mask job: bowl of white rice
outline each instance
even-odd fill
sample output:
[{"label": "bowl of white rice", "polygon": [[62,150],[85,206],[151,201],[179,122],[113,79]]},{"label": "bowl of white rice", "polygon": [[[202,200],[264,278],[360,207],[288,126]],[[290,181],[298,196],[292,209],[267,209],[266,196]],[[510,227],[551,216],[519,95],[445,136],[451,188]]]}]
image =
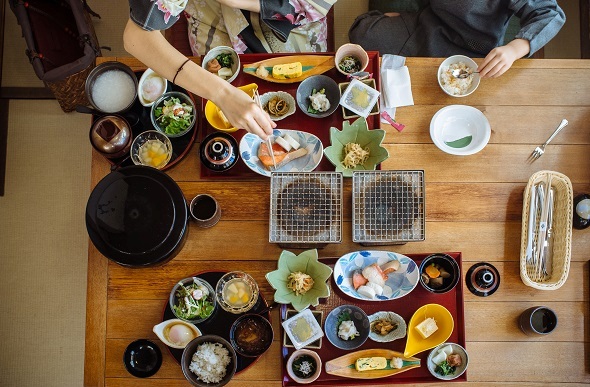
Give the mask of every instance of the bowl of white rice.
[{"label": "bowl of white rice", "polygon": [[456,78],[452,75],[453,70],[459,69],[469,72],[476,72],[478,67],[477,63],[470,58],[462,55],[454,55],[444,60],[439,67],[437,76],[440,87],[447,95],[454,97],[464,97],[473,93],[479,85],[480,81],[480,77],[478,73],[474,73],[464,79]]},{"label": "bowl of white rice", "polygon": [[213,335],[204,335],[196,338],[189,343],[185,348],[182,355],[181,364],[183,373],[185,377],[193,386],[204,387],[216,387],[226,385],[232,378],[236,371],[237,365],[237,356],[235,351],[228,341],[219,336]]}]

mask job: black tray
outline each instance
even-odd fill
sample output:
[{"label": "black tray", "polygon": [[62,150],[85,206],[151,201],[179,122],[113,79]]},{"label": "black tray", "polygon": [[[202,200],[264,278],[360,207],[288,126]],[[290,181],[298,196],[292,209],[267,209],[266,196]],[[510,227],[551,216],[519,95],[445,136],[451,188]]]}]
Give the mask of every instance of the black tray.
[{"label": "black tray", "polygon": [[[267,303],[260,292],[258,299],[255,305],[250,311],[239,314],[235,314],[225,311],[218,304],[213,315],[201,323],[195,324],[199,329],[203,335],[208,334],[212,334],[220,336],[230,342],[230,329],[235,320],[244,314],[249,313],[257,313],[267,307]],[[206,281],[214,288],[220,278],[228,272],[222,271],[205,271],[190,277],[197,277]],[[261,357],[244,357],[237,353],[237,365],[236,374],[246,369],[256,362]],[[178,318],[173,313],[168,302],[166,302],[162,321]],[[167,348],[176,361],[180,364],[182,356],[183,350],[169,347]],[[261,315],[271,322],[270,311]]]},{"label": "black tray", "polygon": [[[182,88],[168,81],[167,92],[172,91],[178,91],[187,94],[191,99],[195,106],[195,114],[199,115],[196,119],[195,125],[185,134],[179,137],[169,138],[171,142],[173,151],[171,158],[167,165],[160,170],[164,171],[171,168],[184,158],[196,140],[201,124],[201,115],[203,114],[198,108],[201,104],[200,98],[197,98],[189,92]],[[151,107],[144,107],[139,101],[137,97],[132,107],[126,112],[119,114],[127,120],[131,126],[132,140],[139,134],[148,130],[155,130],[150,117],[151,111]],[[134,165],[128,153],[120,158],[111,159],[107,159],[114,169],[124,166]],[[135,72],[138,79],[142,77],[143,71]],[[135,122],[131,122],[131,117],[136,117]],[[93,116],[93,122],[98,117]]]}]

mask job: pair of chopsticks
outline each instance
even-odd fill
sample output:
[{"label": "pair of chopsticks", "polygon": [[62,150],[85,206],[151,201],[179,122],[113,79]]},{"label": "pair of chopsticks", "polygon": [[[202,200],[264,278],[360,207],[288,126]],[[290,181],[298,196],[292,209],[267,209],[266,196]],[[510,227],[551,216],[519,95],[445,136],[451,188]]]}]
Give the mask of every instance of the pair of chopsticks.
[{"label": "pair of chopsticks", "polygon": [[[272,143],[270,137],[268,137],[267,140],[267,146],[272,159],[274,168],[276,169],[277,167],[274,155],[274,152],[272,148]],[[258,104],[261,109],[263,109],[263,107],[260,100],[260,96],[257,89],[256,90],[255,88],[253,97],[254,101]]]}]

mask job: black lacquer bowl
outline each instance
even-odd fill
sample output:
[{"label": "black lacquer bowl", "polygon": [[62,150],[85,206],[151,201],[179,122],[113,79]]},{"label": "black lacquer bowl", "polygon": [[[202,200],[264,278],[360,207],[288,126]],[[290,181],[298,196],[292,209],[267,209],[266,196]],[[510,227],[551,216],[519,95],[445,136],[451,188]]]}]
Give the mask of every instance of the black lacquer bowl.
[{"label": "black lacquer bowl", "polygon": [[139,166],[128,166],[112,172],[100,181],[91,193],[86,209],[86,224],[90,239],[99,251],[108,258],[121,265],[133,267],[143,267],[163,263],[174,257],[182,246],[188,232],[188,210],[184,196],[176,182],[166,174],[151,167]]}]

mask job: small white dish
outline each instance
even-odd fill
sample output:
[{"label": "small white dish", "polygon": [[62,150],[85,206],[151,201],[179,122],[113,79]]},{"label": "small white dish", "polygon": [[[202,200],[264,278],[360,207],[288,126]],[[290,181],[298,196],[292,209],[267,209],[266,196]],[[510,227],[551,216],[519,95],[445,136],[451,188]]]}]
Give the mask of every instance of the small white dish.
[{"label": "small white dish", "polygon": [[207,65],[210,60],[215,59],[218,55],[223,54],[232,54],[233,62],[231,66],[232,74],[228,79],[225,79],[230,83],[236,79],[239,73],[241,68],[241,64],[239,56],[233,48],[226,46],[216,46],[218,47],[211,48],[202,59],[202,67],[207,70]]},{"label": "small white dish", "polygon": [[445,84],[454,84],[456,85],[465,84],[469,82],[467,78],[463,79],[454,78],[449,72],[445,77],[444,73],[449,71],[449,66],[457,64],[460,62],[464,63],[469,69],[468,70],[475,72],[478,67],[477,63],[467,56],[459,55],[455,55],[450,57],[449,57],[442,62],[438,69],[437,76],[439,85],[446,94],[453,97],[465,97],[473,93],[478,87],[480,83],[480,78],[479,73],[474,73],[471,77],[471,83],[464,93],[456,94],[452,92],[450,87],[445,88]]},{"label": "small white dish", "polygon": [[439,110],[433,117],[430,124],[430,135],[435,145],[444,152],[455,155],[472,155],[482,150],[487,144],[491,136],[491,127],[485,115],[479,110],[473,107],[464,105],[450,105]]},{"label": "small white dish", "polygon": [[[369,316],[369,321],[371,326],[371,330],[369,334],[370,339],[376,342],[389,342],[406,337],[407,326],[403,318],[399,315],[393,312],[383,311],[379,311]],[[397,328],[394,329],[385,335],[381,335],[373,331],[372,326],[374,322],[381,319],[386,320],[392,323],[397,324]]]},{"label": "small white dish", "polygon": [[[305,349],[301,349],[292,353],[287,362],[286,366],[288,374],[295,382],[302,384],[308,384],[314,382],[318,378],[321,373],[322,367],[322,363],[321,359],[317,353],[313,351]],[[293,362],[299,358],[306,355],[309,356],[315,361],[316,365],[314,373],[307,378],[303,378],[296,375],[293,370]]]},{"label": "small white dish", "polygon": [[[318,166],[323,156],[323,145],[319,138],[312,134],[295,130],[279,129],[274,129],[270,140],[288,134],[298,142],[299,142],[301,147],[307,149],[307,154],[290,162],[277,170],[277,172],[311,172]],[[253,171],[261,175],[271,177],[271,171],[265,168],[258,158],[258,150],[262,140],[256,135],[248,133],[242,137],[239,146],[240,155],[245,164]]]},{"label": "small white dish", "polygon": [[[427,358],[427,367],[430,373],[437,378],[443,380],[452,380],[457,378],[463,374],[467,370],[469,360],[467,352],[461,345],[447,342],[439,345],[432,350],[429,354]],[[436,369],[438,365],[435,361],[438,354],[442,352],[441,350],[445,349],[448,353],[447,347],[449,347],[453,354],[458,354],[461,358],[461,365],[456,367],[455,371],[451,374],[444,376],[436,372]]]},{"label": "small white dish", "polygon": [[[193,340],[193,339],[202,335],[201,331],[194,325],[179,319],[170,319],[158,324],[153,327],[153,331],[163,343],[172,348],[180,349],[184,349],[189,342]],[[176,335],[176,340],[170,337]]]},{"label": "small white dish", "polygon": [[352,112],[362,117],[366,118],[371,112],[378,99],[380,92],[365,83],[356,79],[352,79],[352,80],[342,95],[340,101],[340,105]]},{"label": "small white dish", "polygon": [[[265,111],[269,113],[270,118],[274,121],[278,121],[283,119],[295,113],[296,109],[296,102],[293,96],[287,92],[281,91],[275,92],[268,92],[260,96],[260,101]],[[288,110],[284,114],[280,115],[275,115],[270,112],[267,107],[268,103],[275,97],[286,102],[288,106]]]},{"label": "small white dish", "polygon": [[283,322],[282,325],[285,331],[291,340],[296,349],[300,349],[324,336],[324,333],[320,325],[312,314],[310,309],[306,309]]},{"label": "small white dish", "polygon": [[138,88],[137,95],[141,104],[146,107],[151,107],[158,98],[167,91],[168,81],[164,78],[149,68],[148,68],[142,75],[138,83]]}]

